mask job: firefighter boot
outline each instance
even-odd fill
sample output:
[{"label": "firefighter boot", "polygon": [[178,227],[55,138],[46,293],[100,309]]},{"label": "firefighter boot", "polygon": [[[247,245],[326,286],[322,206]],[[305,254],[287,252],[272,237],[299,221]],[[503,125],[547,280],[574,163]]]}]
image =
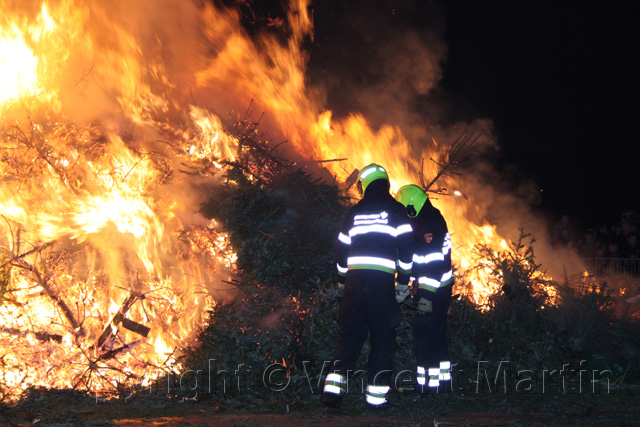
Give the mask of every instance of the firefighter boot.
[{"label": "firefighter boot", "polygon": [[321,401],[323,405],[329,408],[339,409],[340,407],[341,401],[342,399],[340,395],[333,393],[324,392],[321,397]]}]

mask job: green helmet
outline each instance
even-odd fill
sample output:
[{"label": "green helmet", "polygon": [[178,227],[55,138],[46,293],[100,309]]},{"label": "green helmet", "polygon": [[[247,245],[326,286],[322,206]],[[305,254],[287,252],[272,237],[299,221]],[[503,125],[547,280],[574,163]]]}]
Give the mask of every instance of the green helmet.
[{"label": "green helmet", "polygon": [[410,184],[412,185],[405,185],[399,189],[396,195],[396,200],[404,205],[407,211],[407,214],[411,217],[416,217],[420,212],[428,198],[427,193],[423,189],[416,185]]},{"label": "green helmet", "polygon": [[357,182],[361,195],[364,195],[366,189],[370,183],[376,180],[381,179],[386,179],[384,180],[389,181],[388,175],[386,171],[382,166],[373,163],[364,167],[359,173]]}]

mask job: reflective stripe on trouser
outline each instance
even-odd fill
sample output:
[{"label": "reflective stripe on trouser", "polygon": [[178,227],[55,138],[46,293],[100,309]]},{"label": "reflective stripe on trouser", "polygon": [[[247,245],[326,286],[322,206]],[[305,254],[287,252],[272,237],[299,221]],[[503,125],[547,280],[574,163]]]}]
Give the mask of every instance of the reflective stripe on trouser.
[{"label": "reflective stripe on trouser", "polygon": [[335,373],[329,373],[325,379],[323,392],[327,393],[331,393],[339,395],[342,395],[346,393],[346,381],[345,377],[339,374]]},{"label": "reflective stripe on trouser", "polygon": [[451,380],[451,372],[450,374],[451,366],[451,362],[449,361],[442,361],[440,362],[439,373],[439,379],[442,381],[447,381]]},{"label": "reflective stripe on trouser", "polygon": [[437,368],[428,368],[428,373],[429,379],[428,386],[431,388],[437,388],[439,385],[439,381],[440,369],[439,367]]},{"label": "reflective stripe on trouser", "polygon": [[334,355],[330,372],[345,375],[349,372],[353,372],[365,342],[369,338],[370,350],[367,363],[368,377],[367,384],[390,387],[391,381],[391,372],[393,368],[393,350],[396,339],[396,328],[400,321],[399,308],[395,298],[394,276],[389,274],[377,271],[356,270],[348,272],[337,318],[340,326],[340,332]]},{"label": "reflective stripe on trouser", "polygon": [[366,400],[368,404],[375,405],[379,405],[383,404],[387,402],[386,396],[389,391],[390,387],[388,386],[382,386],[368,385],[367,387]]},{"label": "reflective stripe on trouser", "polygon": [[[433,376],[428,370],[427,375],[430,378],[426,381],[429,388],[429,393],[435,392],[435,387],[450,387],[450,381],[448,385],[443,384],[440,376],[441,368],[441,362],[450,361],[446,336],[446,331],[447,311],[450,305],[451,293],[451,286],[438,289],[433,297],[433,312],[429,315],[415,315],[413,319],[413,344],[416,360],[416,365],[434,369]],[[418,293],[423,295],[427,292],[419,290]]]},{"label": "reflective stripe on trouser", "polygon": [[423,386],[427,385],[426,384],[426,370],[425,368],[421,366],[417,366],[417,381],[418,385]]}]

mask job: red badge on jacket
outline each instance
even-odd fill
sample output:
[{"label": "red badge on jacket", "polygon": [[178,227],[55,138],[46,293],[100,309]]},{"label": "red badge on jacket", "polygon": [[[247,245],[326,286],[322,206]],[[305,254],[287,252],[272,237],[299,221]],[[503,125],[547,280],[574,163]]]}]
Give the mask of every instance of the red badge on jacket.
[{"label": "red badge on jacket", "polygon": [[427,233],[423,235],[426,242],[427,243],[431,243],[433,238],[433,233]]}]

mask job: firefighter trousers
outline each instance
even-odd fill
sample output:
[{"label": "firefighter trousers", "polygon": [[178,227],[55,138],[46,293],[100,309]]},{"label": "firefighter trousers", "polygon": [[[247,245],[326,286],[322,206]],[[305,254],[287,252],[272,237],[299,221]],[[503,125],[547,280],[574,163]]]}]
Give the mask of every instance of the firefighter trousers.
[{"label": "firefighter trousers", "polygon": [[450,364],[448,345],[446,335],[447,314],[451,302],[452,292],[452,286],[448,285],[438,289],[433,296],[433,309],[431,313],[425,314],[415,314],[413,321],[413,345],[416,361],[419,390],[424,393],[439,393],[446,392],[451,387]]},{"label": "firefighter trousers", "polygon": [[342,398],[346,391],[346,380],[352,373],[368,336],[371,349],[368,357],[367,380],[367,402],[374,405],[385,403],[391,380],[391,372],[393,365],[393,351],[396,335],[396,329],[400,322],[400,313],[395,298],[395,282],[392,274],[368,270],[357,270],[348,272],[339,310],[338,319],[340,327],[339,337],[325,386],[324,393],[333,389],[327,389],[327,381],[332,380],[331,384],[337,386],[333,392]]}]

